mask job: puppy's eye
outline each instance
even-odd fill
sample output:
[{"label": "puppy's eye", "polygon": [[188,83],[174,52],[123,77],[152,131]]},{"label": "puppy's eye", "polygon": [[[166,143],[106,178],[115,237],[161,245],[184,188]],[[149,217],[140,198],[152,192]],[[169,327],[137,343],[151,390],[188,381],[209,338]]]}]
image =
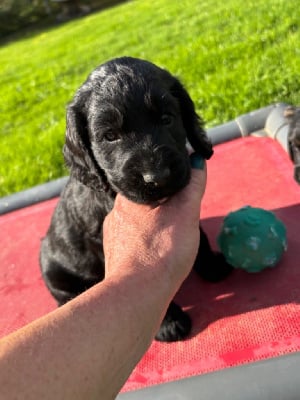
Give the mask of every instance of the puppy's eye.
[{"label": "puppy's eye", "polygon": [[106,140],[110,142],[112,142],[118,140],[120,137],[119,133],[115,131],[108,131],[106,132],[105,132],[104,136],[105,140]]},{"label": "puppy's eye", "polygon": [[163,114],[161,117],[161,121],[163,125],[167,125],[168,126],[172,124],[174,119],[173,115],[169,114]]}]

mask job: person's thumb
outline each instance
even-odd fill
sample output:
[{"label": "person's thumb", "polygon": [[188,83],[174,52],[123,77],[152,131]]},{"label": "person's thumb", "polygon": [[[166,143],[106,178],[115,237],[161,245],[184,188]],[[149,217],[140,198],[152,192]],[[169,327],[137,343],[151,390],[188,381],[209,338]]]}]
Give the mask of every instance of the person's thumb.
[{"label": "person's thumb", "polygon": [[194,194],[200,203],[205,191],[207,175],[206,164],[205,160],[198,154],[194,153],[190,155],[191,168],[192,166],[191,173],[190,185],[191,189],[190,190],[194,192]]},{"label": "person's thumb", "polygon": [[199,216],[200,208],[200,204],[205,191],[206,183],[206,179],[207,173],[205,160],[200,156],[194,153],[190,156],[192,169],[191,170],[191,176],[189,184],[171,200],[178,205],[180,204],[184,204],[185,210],[189,210],[190,215]]}]

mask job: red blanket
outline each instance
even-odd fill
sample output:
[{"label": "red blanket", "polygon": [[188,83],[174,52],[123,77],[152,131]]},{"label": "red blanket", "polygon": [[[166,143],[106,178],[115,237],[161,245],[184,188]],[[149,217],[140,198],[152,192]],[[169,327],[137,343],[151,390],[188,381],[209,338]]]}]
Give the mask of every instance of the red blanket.
[{"label": "red blanket", "polygon": [[[123,390],[135,389],[150,385],[272,357],[300,350],[300,187],[293,179],[293,167],[287,155],[273,139],[248,137],[216,146],[214,156],[208,163],[208,184],[201,212],[202,224],[214,245],[223,217],[229,212],[246,205],[260,207],[273,211],[284,223],[287,229],[288,249],[277,267],[255,274],[250,274],[238,269],[225,281],[217,284],[204,283],[194,272],[184,283],[177,296],[177,302],[190,312],[193,322],[193,331],[187,341],[169,344],[154,342],[133,372]],[[57,200],[55,199],[5,215],[0,218],[0,337],[55,309],[56,304],[46,289],[40,275],[38,260],[40,240],[46,232],[52,212]]]}]

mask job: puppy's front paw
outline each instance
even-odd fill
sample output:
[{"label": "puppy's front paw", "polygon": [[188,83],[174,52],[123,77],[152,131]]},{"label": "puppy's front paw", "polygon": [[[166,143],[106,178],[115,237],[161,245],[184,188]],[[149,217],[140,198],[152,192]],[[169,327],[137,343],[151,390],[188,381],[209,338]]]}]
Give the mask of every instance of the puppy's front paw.
[{"label": "puppy's front paw", "polygon": [[218,282],[224,280],[233,270],[232,266],[226,262],[225,258],[222,253],[215,252],[208,262],[203,263],[197,260],[194,266],[194,268],[201,277],[205,280],[211,282]]},{"label": "puppy's front paw", "polygon": [[165,316],[162,322],[159,330],[155,338],[156,340],[164,342],[172,342],[182,340],[187,337],[191,330],[191,320],[188,314],[183,311],[179,306],[172,302],[169,307]]}]

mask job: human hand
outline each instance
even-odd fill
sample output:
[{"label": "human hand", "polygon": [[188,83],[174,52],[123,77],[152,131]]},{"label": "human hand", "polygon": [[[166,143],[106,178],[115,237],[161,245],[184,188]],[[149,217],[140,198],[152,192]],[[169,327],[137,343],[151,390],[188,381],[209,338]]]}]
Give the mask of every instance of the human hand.
[{"label": "human hand", "polygon": [[106,277],[116,274],[127,274],[136,273],[147,268],[154,272],[158,271],[158,277],[162,268],[167,273],[177,290],[192,268],[198,250],[200,237],[199,226],[200,203],[204,193],[206,184],[206,165],[203,170],[192,169],[191,180],[185,188],[164,203],[155,207],[133,203],[121,195],[117,195],[113,209],[104,221],[104,248],[106,268]]}]

